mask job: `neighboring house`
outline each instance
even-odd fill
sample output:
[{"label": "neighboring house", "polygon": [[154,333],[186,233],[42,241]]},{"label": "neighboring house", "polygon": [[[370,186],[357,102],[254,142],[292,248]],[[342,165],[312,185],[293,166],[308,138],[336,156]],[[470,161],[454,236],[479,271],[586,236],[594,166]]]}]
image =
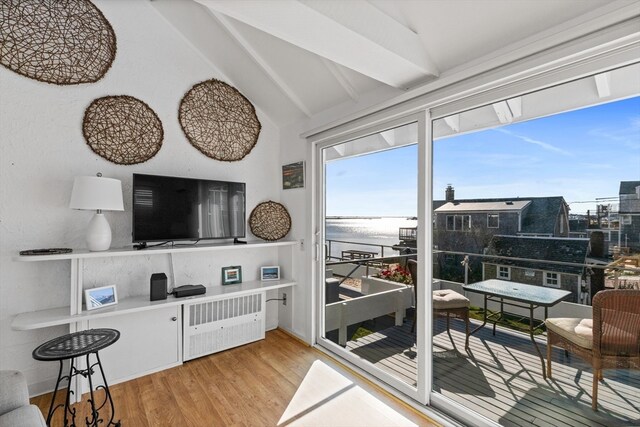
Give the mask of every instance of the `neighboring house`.
[{"label": "neighboring house", "polygon": [[[433,234],[433,243],[436,249],[447,252],[439,254],[434,261],[434,269],[439,278],[457,281],[464,280],[460,263],[462,255],[449,252],[484,253],[494,235],[503,235],[541,237],[569,237],[569,207],[562,196],[542,197],[528,197],[456,200],[453,187],[449,185],[446,190],[446,201],[434,201]],[[470,262],[471,273],[468,278],[470,281],[481,280],[481,257],[471,257]]]},{"label": "neighboring house", "polygon": [[449,186],[446,191],[447,201],[434,201],[434,244],[439,249],[477,253],[481,253],[494,235],[507,235],[553,237],[569,237],[569,207],[562,196],[546,197],[531,197],[454,200],[453,188]]},{"label": "neighboring house", "polygon": [[491,240],[486,254],[498,258],[485,258],[483,262],[483,280],[495,278],[533,285],[551,287],[570,291],[572,295],[568,302],[582,302],[589,290],[590,278],[583,266],[590,251],[589,239],[544,237],[508,236],[496,235]]},{"label": "neighboring house", "polygon": [[619,207],[620,235],[618,245],[627,248],[628,252],[635,253],[640,252],[640,181],[620,181],[619,198]]}]

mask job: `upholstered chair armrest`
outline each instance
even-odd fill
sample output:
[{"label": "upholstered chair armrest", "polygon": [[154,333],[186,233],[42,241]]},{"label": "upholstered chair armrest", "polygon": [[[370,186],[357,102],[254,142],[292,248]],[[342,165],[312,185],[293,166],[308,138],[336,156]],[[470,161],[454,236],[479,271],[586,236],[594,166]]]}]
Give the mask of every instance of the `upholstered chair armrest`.
[{"label": "upholstered chair armrest", "polygon": [[2,370],[4,371],[0,371],[0,415],[4,414],[22,406],[29,405],[29,399],[27,383],[23,374],[18,371]]}]

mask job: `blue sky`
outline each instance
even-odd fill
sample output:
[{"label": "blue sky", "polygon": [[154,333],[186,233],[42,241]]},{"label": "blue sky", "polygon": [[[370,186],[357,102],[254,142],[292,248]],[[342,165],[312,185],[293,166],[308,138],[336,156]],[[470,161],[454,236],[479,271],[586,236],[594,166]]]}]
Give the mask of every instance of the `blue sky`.
[{"label": "blue sky", "polygon": [[[457,198],[552,196],[563,196],[569,204],[572,213],[584,213],[589,209],[595,209],[596,198],[617,197],[620,181],[640,180],[640,97],[628,99],[493,129],[437,140],[434,144],[434,199],[443,199],[446,185],[453,184]],[[327,164],[327,216],[415,216],[417,203],[417,146],[414,145],[349,159],[335,161]]]}]

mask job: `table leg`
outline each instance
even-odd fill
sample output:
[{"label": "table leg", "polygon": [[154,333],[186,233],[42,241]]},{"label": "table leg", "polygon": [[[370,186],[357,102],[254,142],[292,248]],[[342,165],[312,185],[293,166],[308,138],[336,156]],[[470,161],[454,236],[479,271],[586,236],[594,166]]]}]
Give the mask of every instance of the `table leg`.
[{"label": "table leg", "polygon": [[86,416],[86,426],[97,426],[100,421],[98,417],[99,416],[98,412],[96,408],[95,400],[94,391],[92,380],[93,369],[89,359],[91,353],[87,353],[86,357],[87,375],[89,383],[89,390],[90,396],[89,401],[91,409],[91,420]]},{"label": "table leg", "polygon": [[55,410],[59,406],[55,406],[55,409],[54,408],[56,397],[59,387],[59,385],[63,378],[62,375],[63,367],[63,363],[61,359],[59,362],[60,366],[59,367],[59,374],[58,374],[55,388],[53,394],[46,421],[46,423],[49,427],[51,424],[51,419]]},{"label": "table leg", "polygon": [[104,372],[98,353],[96,352],[95,354],[97,361],[98,366],[100,370],[103,381],[105,393],[105,402],[102,406],[105,404],[107,399],[108,399],[111,409],[111,416],[109,421],[106,427],[113,425],[117,427],[122,426],[119,420],[115,422],[113,421],[115,416],[115,407],[113,401]]},{"label": "table leg", "polygon": [[[545,364],[543,356],[535,340],[534,335],[534,326],[533,328],[534,320],[534,308],[533,304],[530,304],[529,311],[530,315],[529,320],[529,332],[531,340],[536,351],[540,359],[541,363],[543,378],[546,379],[546,375]],[[546,313],[546,307],[545,309],[545,315]]]},{"label": "table leg", "polygon": [[473,334],[485,326],[487,322],[487,296],[485,293],[484,297],[483,316],[483,323],[477,327],[472,331],[468,334],[469,336]]},{"label": "table leg", "polygon": [[[71,384],[72,378],[77,374],[74,372],[75,368],[74,363],[76,358],[70,358],[70,364],[68,380],[68,384],[65,403],[64,408],[64,426],[66,427],[71,426],[75,427],[75,417],[76,409],[70,407],[71,394],[73,393],[71,389]],[[71,424],[69,424],[68,418],[68,414],[71,414],[72,418]]]},{"label": "table leg", "polygon": [[501,321],[503,317],[504,307],[503,309],[504,303],[504,302],[503,298],[500,298],[500,310],[498,318],[493,322],[492,335],[495,336],[496,324],[500,321]]}]

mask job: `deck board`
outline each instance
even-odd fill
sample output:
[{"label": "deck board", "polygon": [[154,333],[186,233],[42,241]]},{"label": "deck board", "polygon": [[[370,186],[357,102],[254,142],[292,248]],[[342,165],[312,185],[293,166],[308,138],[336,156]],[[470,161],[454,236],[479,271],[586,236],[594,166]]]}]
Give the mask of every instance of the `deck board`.
[{"label": "deck board", "polygon": [[[451,331],[455,344],[455,350],[445,330],[444,321],[439,320],[434,331],[434,390],[504,425],[523,426],[611,426],[640,425],[640,371],[605,370],[605,381],[599,385],[599,412],[591,411],[592,369],[574,355],[565,356],[564,351],[554,348],[552,361],[553,379],[542,378],[542,366],[528,335],[498,328],[494,337],[488,325],[470,337],[470,353],[464,352],[464,334],[462,321],[451,321]],[[410,384],[416,384],[417,372],[415,334],[411,333],[411,322],[407,321],[401,326],[386,329],[347,343],[347,349]],[[545,337],[536,339],[541,352],[546,357]]]}]

